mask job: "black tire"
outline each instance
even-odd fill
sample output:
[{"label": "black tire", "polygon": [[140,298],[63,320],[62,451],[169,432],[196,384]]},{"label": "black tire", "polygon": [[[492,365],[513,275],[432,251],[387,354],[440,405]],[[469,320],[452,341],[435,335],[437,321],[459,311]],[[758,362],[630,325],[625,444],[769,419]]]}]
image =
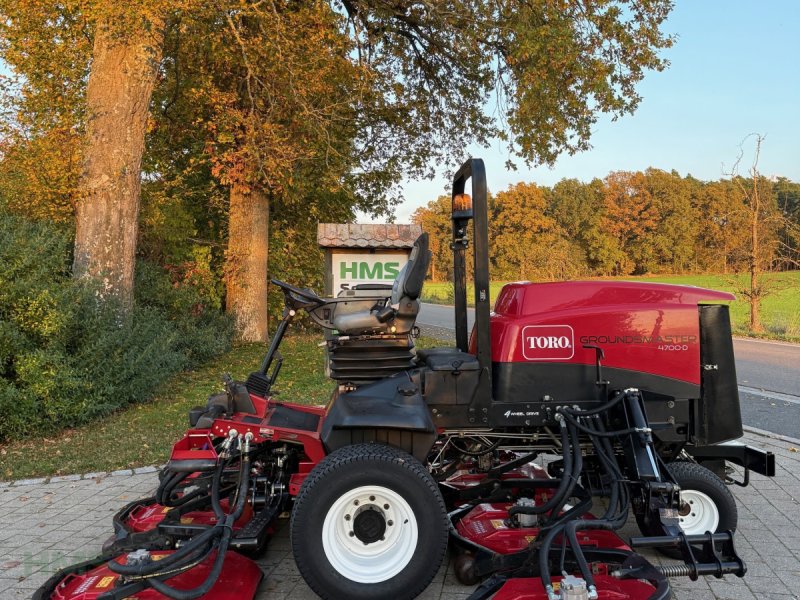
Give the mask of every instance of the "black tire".
[{"label": "black tire", "polygon": [[[718,514],[718,523],[713,532],[726,531],[735,531],[738,524],[738,512],[735,499],[726,485],[717,475],[707,468],[697,463],[679,461],[668,464],[667,467],[675,480],[687,496],[702,494],[710,500]],[[642,534],[655,536],[665,534],[657,518],[651,518],[647,524],[641,515],[637,515],[636,519]],[[678,559],[682,558],[680,551],[675,549],[661,549],[662,554],[669,557]],[[684,518],[690,518],[696,514],[692,512],[692,507],[687,504],[686,508],[689,512]],[[699,530],[688,533],[705,533]]]},{"label": "black tire", "polygon": [[[328,456],[315,467],[304,482],[293,508],[290,526],[291,543],[297,567],[307,583],[322,598],[338,600],[413,599],[425,589],[438,571],[446,552],[449,530],[446,509],[437,484],[428,471],[419,461],[404,451],[381,444],[357,444],[340,449]],[[349,571],[347,562],[357,551],[358,544],[376,544],[370,550],[380,554],[380,567],[388,569],[386,579],[375,581],[359,581],[359,567]],[[372,488],[385,497],[369,496],[359,504],[353,500]],[[374,569],[363,567],[364,577],[373,577]],[[384,559],[394,551],[394,560]],[[385,542],[385,553],[380,544]]]}]

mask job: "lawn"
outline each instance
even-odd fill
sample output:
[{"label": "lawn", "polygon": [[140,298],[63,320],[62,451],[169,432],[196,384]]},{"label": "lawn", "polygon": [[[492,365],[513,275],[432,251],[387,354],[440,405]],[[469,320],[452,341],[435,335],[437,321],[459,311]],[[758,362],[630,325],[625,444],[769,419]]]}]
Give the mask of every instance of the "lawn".
[{"label": "lawn", "polygon": [[[0,481],[78,473],[103,472],[165,463],[172,446],[183,434],[188,425],[187,415],[190,408],[205,404],[209,395],[222,389],[221,375],[229,372],[235,379],[244,380],[249,373],[257,369],[266,351],[266,344],[238,344],[232,350],[199,369],[179,374],[166,384],[152,401],[126,408],[103,420],[44,439],[11,442],[0,446]],[[320,332],[294,334],[290,331],[280,347],[284,362],[275,390],[278,400],[309,404],[326,404],[334,383],[324,376],[324,349],[318,345],[323,340]],[[436,345],[436,340],[421,337],[416,344],[421,347]]]},{"label": "lawn", "polygon": [[[222,389],[221,375],[229,372],[235,379],[244,380],[249,373],[257,369],[266,351],[265,344],[238,344],[232,350],[199,369],[179,374],[162,387],[156,398],[147,403],[131,406],[97,422],[44,439],[14,442],[0,446],[0,479],[7,480],[43,476],[113,470],[164,463],[174,442],[181,437],[188,425],[187,410],[198,405],[205,405],[208,396]],[[333,388],[323,373],[324,349],[318,346],[323,336],[307,334],[294,335],[290,332],[281,345],[284,362],[276,388],[280,400],[323,405]]]},{"label": "lawn", "polygon": [[[762,301],[762,319],[766,329],[766,337],[796,341],[800,341],[800,271],[770,274],[766,279],[768,287],[773,291]],[[652,276],[617,278],[621,280],[657,282],[682,284],[735,292],[747,286],[747,275],[664,275]],[[423,301],[444,304],[452,304],[452,283],[426,282],[423,292]],[[735,333],[742,335],[749,335],[749,304],[743,299],[738,299],[731,303],[731,313]],[[494,302],[505,281],[491,283],[490,292],[490,300]],[[467,293],[471,304],[473,295],[471,285]]]}]

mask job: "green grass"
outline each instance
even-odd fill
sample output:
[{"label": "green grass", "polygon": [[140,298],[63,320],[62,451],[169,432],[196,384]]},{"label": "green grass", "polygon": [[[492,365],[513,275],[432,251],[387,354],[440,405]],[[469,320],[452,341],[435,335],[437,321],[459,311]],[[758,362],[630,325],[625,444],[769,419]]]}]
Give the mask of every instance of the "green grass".
[{"label": "green grass", "polygon": [[[762,337],[795,341],[800,341],[800,271],[766,275],[764,279],[771,292],[762,302],[761,316],[766,330]],[[658,276],[628,277],[614,278],[621,280],[674,283],[734,292],[747,287],[748,279],[747,275],[660,275]],[[741,297],[731,303],[731,315],[735,333],[742,335],[752,335],[749,331],[749,305],[745,299]],[[444,304],[452,304],[452,283],[426,282],[423,292],[423,301]],[[490,290],[490,299],[493,304],[505,281],[491,283]],[[469,285],[468,298],[471,304],[474,293]]]},{"label": "green grass", "polygon": [[[107,471],[163,463],[167,460],[171,446],[179,439],[188,425],[187,415],[190,408],[205,404],[209,395],[222,389],[221,376],[226,372],[241,380],[258,367],[266,349],[265,344],[242,344],[199,369],[179,374],[162,387],[156,397],[150,402],[131,406],[95,423],[64,432],[51,438],[13,442],[0,446],[0,479],[12,479],[98,471]],[[324,350],[317,345],[322,339],[321,335],[290,335],[284,339],[281,347],[284,363],[276,388],[279,400],[313,404],[326,403],[332,387],[323,372]]]},{"label": "green grass", "polygon": [[[63,432],[50,438],[12,442],[0,446],[0,481],[78,473],[101,472],[165,463],[173,444],[181,437],[188,426],[187,414],[190,408],[205,404],[209,395],[222,389],[221,375],[229,372],[235,379],[244,380],[249,373],[257,369],[266,351],[265,344],[239,344],[227,353],[199,369],[178,374],[163,387],[151,402],[128,407],[96,423]],[[324,375],[324,349],[318,345],[322,340],[321,333],[294,333],[290,331],[280,347],[284,362],[275,390],[277,400],[307,404],[325,404],[335,384]],[[422,348],[437,345],[436,339],[420,338],[416,344]]]}]

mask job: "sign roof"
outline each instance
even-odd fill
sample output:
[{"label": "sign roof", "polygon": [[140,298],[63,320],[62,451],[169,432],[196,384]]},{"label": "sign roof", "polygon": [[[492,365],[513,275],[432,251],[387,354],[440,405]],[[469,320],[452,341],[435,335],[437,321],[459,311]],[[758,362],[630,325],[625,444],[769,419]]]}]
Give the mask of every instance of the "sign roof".
[{"label": "sign roof", "polygon": [[421,226],[412,224],[343,224],[319,223],[317,237],[319,246],[325,248],[392,248],[396,249],[411,248],[414,242],[422,232]]}]

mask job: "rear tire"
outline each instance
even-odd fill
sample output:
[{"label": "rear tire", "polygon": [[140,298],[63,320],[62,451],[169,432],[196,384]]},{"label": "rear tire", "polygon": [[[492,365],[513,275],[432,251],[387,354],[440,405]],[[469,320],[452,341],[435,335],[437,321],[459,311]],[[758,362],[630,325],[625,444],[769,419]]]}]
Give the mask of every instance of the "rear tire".
[{"label": "rear tire", "polygon": [[293,509],[290,527],[292,549],[298,569],[310,587],[323,598],[357,600],[384,599],[413,599],[425,589],[438,571],[446,550],[449,530],[445,506],[437,485],[426,468],[415,458],[399,449],[379,444],[359,444],[342,448],[328,456],[315,467],[304,482]]},{"label": "rear tire", "polygon": [[[681,498],[683,505],[680,510],[679,525],[687,535],[700,534],[710,531],[714,533],[721,531],[735,531],[738,523],[738,512],[735,499],[728,488],[718,476],[704,466],[690,462],[679,461],[666,465],[681,490]],[[643,534],[656,536],[665,534],[660,524],[654,517],[647,525],[641,516],[637,515],[637,522]],[[675,549],[661,549],[663,555],[678,559],[682,557],[680,551]]]}]

